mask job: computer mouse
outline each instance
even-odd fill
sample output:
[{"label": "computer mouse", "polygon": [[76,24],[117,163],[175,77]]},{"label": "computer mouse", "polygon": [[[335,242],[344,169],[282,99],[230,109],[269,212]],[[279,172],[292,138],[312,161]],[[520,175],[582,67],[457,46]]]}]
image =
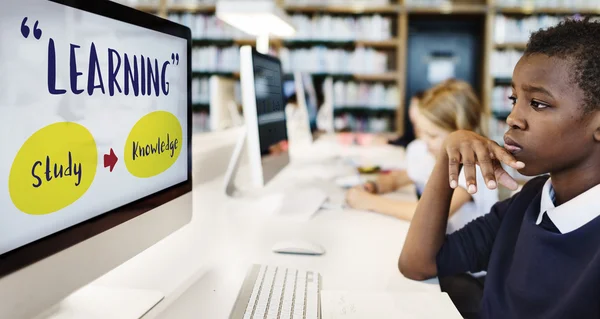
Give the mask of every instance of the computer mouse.
[{"label": "computer mouse", "polygon": [[285,241],[277,243],[272,247],[273,252],[278,253],[291,254],[314,255],[321,255],[325,253],[325,249],[320,245],[313,243],[305,241],[299,240],[294,240],[292,241]]}]

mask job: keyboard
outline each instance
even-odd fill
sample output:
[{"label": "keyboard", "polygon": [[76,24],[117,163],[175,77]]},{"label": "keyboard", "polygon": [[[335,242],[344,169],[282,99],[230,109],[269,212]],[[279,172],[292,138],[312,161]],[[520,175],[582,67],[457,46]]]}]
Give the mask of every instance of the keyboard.
[{"label": "keyboard", "polygon": [[229,319],[306,319],[320,319],[320,297],[321,277],[318,273],[310,271],[304,271],[282,267],[259,265],[253,265],[246,276]]}]

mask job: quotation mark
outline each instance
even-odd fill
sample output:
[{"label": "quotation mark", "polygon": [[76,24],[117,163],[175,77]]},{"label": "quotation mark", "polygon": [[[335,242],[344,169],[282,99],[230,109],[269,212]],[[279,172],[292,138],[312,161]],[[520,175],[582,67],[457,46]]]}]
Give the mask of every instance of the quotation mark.
[{"label": "quotation mark", "polygon": [[[29,18],[25,17],[22,22],[21,27],[21,33],[25,39],[30,35],[30,29],[26,24],[28,19]],[[34,37],[38,40],[41,38],[42,34],[42,30],[38,28],[38,25],[39,21],[36,21],[33,28],[33,33]]]},{"label": "quotation mark", "polygon": [[171,58],[173,66],[174,65],[178,65],[179,63],[179,57],[178,53],[172,53]]}]

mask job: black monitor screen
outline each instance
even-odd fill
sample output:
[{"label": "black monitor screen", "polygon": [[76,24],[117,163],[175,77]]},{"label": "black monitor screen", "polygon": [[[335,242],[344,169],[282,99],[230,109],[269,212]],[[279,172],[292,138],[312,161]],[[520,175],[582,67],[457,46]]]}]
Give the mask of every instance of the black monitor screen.
[{"label": "black monitor screen", "polygon": [[269,155],[276,155],[287,151],[287,141],[288,139],[286,126],[285,107],[285,101],[283,87],[281,65],[278,59],[254,51],[253,56],[254,76],[260,147],[262,156]]}]

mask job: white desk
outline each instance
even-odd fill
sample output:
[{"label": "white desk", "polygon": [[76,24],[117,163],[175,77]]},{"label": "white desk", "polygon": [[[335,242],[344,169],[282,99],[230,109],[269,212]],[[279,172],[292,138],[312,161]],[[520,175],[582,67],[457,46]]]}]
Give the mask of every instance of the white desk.
[{"label": "white desk", "polygon": [[[237,201],[226,198],[222,190],[222,178],[210,182],[195,186],[193,191],[194,205],[194,215],[191,223],[99,280],[95,284],[159,290],[166,295],[165,299],[143,318],[181,319],[190,318],[227,318],[236,298],[247,271],[252,263],[278,265],[318,271],[323,275],[323,289],[402,292],[413,291],[440,291],[436,281],[424,283],[407,280],[397,270],[397,262],[409,223],[379,214],[346,210],[318,212],[309,222],[295,222],[268,215],[268,204],[254,201]],[[275,242],[296,238],[309,240],[323,245],[327,252],[321,256],[300,256],[276,254],[270,250]],[[331,145],[331,140],[324,139],[316,145],[333,153],[357,151],[349,148],[342,150]],[[273,183],[289,183],[290,179],[283,175]]]}]

